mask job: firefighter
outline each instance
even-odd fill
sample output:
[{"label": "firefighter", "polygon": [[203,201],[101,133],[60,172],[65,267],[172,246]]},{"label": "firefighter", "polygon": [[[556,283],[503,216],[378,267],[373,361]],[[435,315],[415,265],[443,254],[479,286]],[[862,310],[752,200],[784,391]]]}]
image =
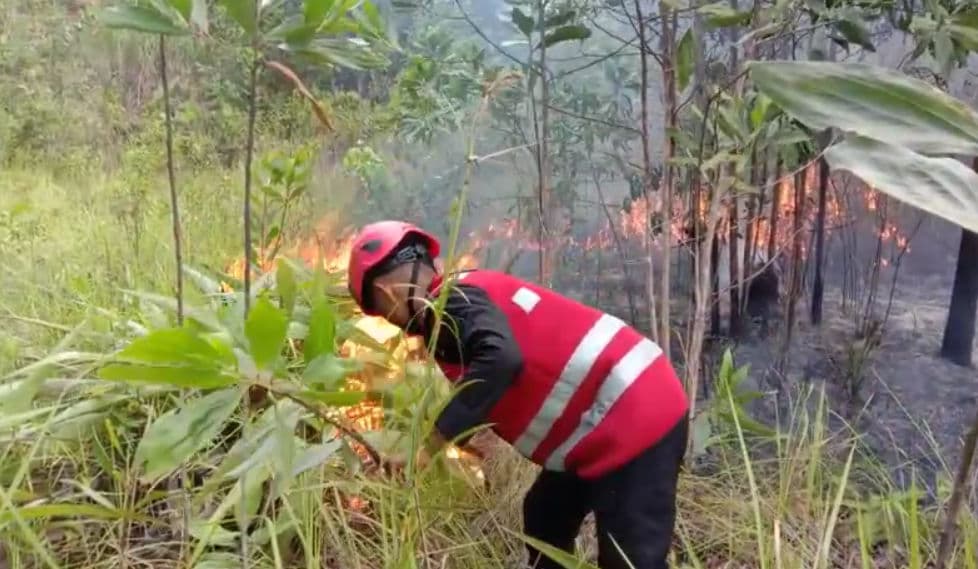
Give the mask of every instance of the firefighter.
[{"label": "firefighter", "polygon": [[[466,384],[440,413],[427,444],[419,451],[418,460],[423,464],[448,442],[464,445],[467,433],[484,424],[543,469],[523,500],[524,534],[570,552],[586,514],[593,512],[597,526],[600,568],[665,569],[675,524],[677,481],[686,447],[688,423],[688,400],[677,375],[659,346],[617,318],[536,285],[489,269],[458,272],[449,293],[434,358],[449,380]],[[354,240],[349,267],[349,290],[366,315],[382,316],[408,333],[429,339],[435,322],[429,301],[438,295],[443,279],[435,261],[441,248],[436,238],[414,225],[397,221],[384,221],[364,226]],[[529,546],[530,568],[547,569],[559,566]]]}]

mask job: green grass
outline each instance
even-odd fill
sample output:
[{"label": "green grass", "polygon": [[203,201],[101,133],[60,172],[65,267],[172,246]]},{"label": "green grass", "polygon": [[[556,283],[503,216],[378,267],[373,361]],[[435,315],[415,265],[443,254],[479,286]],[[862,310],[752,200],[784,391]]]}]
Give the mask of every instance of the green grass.
[{"label": "green grass", "polygon": [[[133,177],[92,173],[71,181],[30,170],[0,171],[0,288],[0,374],[9,389],[9,374],[57,352],[70,354],[47,370],[48,379],[30,410],[11,411],[15,398],[6,391],[0,405],[0,554],[4,567],[265,567],[387,569],[415,567],[512,568],[522,556],[522,541],[511,532],[520,527],[521,497],[533,478],[535,469],[501,445],[484,466],[491,487],[487,490],[434,469],[409,482],[352,470],[344,461],[331,461],[298,477],[280,502],[260,506],[244,566],[234,539],[237,498],[227,490],[193,485],[189,495],[180,490],[180,477],[153,486],[140,480],[134,459],[135,447],[148,422],[174,405],[174,394],[88,380],[93,374],[83,355],[110,352],[132,334],[129,321],[152,328],[155,317],[122,293],[128,288],[172,294],[174,267],[166,187],[153,176]],[[759,438],[741,430],[739,422],[717,426],[706,463],[682,475],[675,552],[684,567],[815,568],[925,567],[936,549],[939,507],[914,498],[922,491],[898,491],[883,468],[874,464],[850,430],[829,431],[827,406],[817,392],[797,404],[777,438]],[[207,171],[181,178],[186,257],[192,265],[219,268],[240,251],[239,171]],[[962,517],[962,545],[952,567],[975,568],[978,528],[970,514]],[[196,457],[182,473],[191,478],[208,473],[223,448],[218,443]],[[96,406],[113,395],[120,398],[107,413],[82,413],[69,422],[55,415],[69,405]],[[215,526],[209,545],[201,546],[203,521],[223,510],[228,514],[222,526]],[[580,551],[590,558],[596,553],[590,523],[582,534]],[[361,509],[350,507],[351,497],[366,505]],[[186,512],[195,523],[184,526]]]}]

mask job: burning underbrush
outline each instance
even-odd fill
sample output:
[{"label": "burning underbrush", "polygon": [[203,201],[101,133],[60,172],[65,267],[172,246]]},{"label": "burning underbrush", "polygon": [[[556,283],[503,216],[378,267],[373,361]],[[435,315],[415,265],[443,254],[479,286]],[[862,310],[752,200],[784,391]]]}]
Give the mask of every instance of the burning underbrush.
[{"label": "burning underbrush", "polygon": [[[385,417],[391,414],[385,407],[383,394],[387,393],[407,376],[428,378],[442,383],[444,379],[427,357],[421,338],[405,336],[400,329],[379,317],[365,316],[349,302],[348,324],[355,330],[339,344],[336,355],[343,360],[358,363],[343,381],[342,392],[367,393],[367,397],[358,403],[341,408],[342,427],[364,435],[382,433],[385,429]],[[297,260],[311,270],[321,269],[336,291],[345,291],[346,275],[354,234],[353,228],[337,229],[331,219],[322,219],[312,234],[288,246],[276,241],[256,254],[257,263],[253,264],[255,282],[273,282],[278,261],[281,257]],[[480,455],[451,445],[443,454],[453,467],[474,476],[476,481],[485,482]],[[351,442],[351,446],[365,463],[375,462],[379,454],[383,461],[387,458],[369,445],[367,435]],[[225,268],[226,275],[240,282],[244,277],[244,259],[239,257]],[[469,268],[476,265],[474,252],[461,255],[454,267]],[[362,498],[354,496],[347,501],[350,506],[360,511],[368,505]],[[222,281],[221,290],[226,293],[235,292],[232,285]],[[298,351],[302,352],[302,339],[294,342]],[[381,465],[371,464],[371,469]]]}]

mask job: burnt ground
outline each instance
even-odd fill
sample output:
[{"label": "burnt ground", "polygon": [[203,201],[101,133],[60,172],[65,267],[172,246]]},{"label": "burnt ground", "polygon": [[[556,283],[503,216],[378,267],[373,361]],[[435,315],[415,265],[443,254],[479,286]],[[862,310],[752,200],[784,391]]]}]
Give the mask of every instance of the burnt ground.
[{"label": "burnt ground", "polygon": [[[931,488],[936,473],[956,471],[963,436],[978,410],[978,370],[953,365],[938,356],[950,299],[960,230],[930,219],[923,224],[902,260],[889,312],[878,336],[878,346],[856,336],[865,315],[867,271],[853,280],[854,257],[866,268],[875,240],[867,238],[854,254],[844,254],[845,247],[839,238],[828,248],[826,289],[822,325],[810,325],[810,289],[797,306],[798,322],[783,375],[776,372],[775,363],[782,352],[782,324],[774,323],[770,338],[759,338],[756,330],[734,350],[736,364],[751,364],[751,379],[757,388],[769,393],[757,411],[771,419],[775,409],[786,410],[786,401],[812,386],[825,388],[833,412],[850,425],[891,472],[899,485],[909,484],[911,474]],[[883,322],[894,274],[894,264],[882,270],[874,319]],[[847,281],[862,282],[854,287],[843,283]],[[919,218],[908,212],[911,221]]]},{"label": "burnt ground", "polygon": [[[838,415],[837,427],[843,420],[862,436],[865,443],[891,471],[900,485],[907,484],[913,471],[930,486],[936,472],[956,469],[962,435],[972,420],[978,403],[978,376],[974,369],[962,368],[937,357],[946,313],[946,302],[905,292],[894,303],[879,346],[871,351],[860,366],[858,359],[863,342],[855,340],[854,316],[843,311],[839,295],[830,294],[825,303],[825,319],[820,327],[813,327],[805,317],[799,324],[783,374],[776,369],[775,363],[782,353],[780,336],[766,339],[756,337],[735,347],[733,356],[737,365],[750,364],[753,387],[768,393],[755,411],[769,421],[786,414],[791,398],[800,396],[808,387],[824,388],[833,412]],[[801,305],[799,312],[807,312],[807,305]]]}]

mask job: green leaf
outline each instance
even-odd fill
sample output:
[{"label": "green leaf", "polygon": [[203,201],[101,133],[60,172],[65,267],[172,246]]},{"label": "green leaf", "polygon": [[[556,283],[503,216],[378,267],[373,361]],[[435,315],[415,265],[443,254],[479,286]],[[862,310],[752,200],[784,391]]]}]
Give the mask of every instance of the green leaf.
[{"label": "green leaf", "polygon": [[952,24],[945,27],[954,40],[962,47],[970,51],[978,51],[978,27]]},{"label": "green leaf", "polygon": [[214,438],[234,412],[240,400],[242,392],[236,388],[217,391],[196,399],[166,413],[152,423],[138,445],[135,456],[137,463],[143,466],[143,480],[152,481],[172,471]]},{"label": "green leaf", "polygon": [[173,365],[188,364],[219,366],[234,362],[219,351],[193,329],[184,327],[157,330],[134,340],[116,355],[116,360],[131,362],[169,364]]},{"label": "green leaf", "polygon": [[514,24],[525,36],[529,37],[532,33],[534,26],[533,20],[528,16],[518,7],[513,7],[511,16]]},{"label": "green leaf", "polygon": [[250,353],[257,367],[263,370],[270,369],[280,356],[286,336],[288,327],[288,320],[281,310],[274,306],[266,297],[262,296],[257,301],[248,316],[245,326],[245,334],[249,343]]},{"label": "green leaf", "polygon": [[717,28],[746,25],[752,20],[752,11],[738,11],[733,9],[726,0],[722,0],[701,7],[696,11],[705,16],[705,21],[710,27]]},{"label": "green leaf", "polygon": [[685,90],[689,83],[695,63],[695,49],[696,49],[691,26],[683,35],[677,47],[677,89],[680,93]]},{"label": "green leaf", "polygon": [[189,34],[189,31],[184,23],[177,21],[149,5],[118,5],[108,7],[102,12],[100,20],[106,26],[110,28],[125,29],[141,32],[176,36]]},{"label": "green leaf", "polygon": [[549,29],[549,28],[562,26],[568,24],[576,17],[576,10],[567,10],[552,16],[545,18],[544,26]]},{"label": "green leaf", "polygon": [[320,466],[337,453],[344,444],[339,438],[322,444],[310,446],[304,449],[296,459],[291,473],[293,477],[298,476],[307,471]]},{"label": "green leaf", "polygon": [[232,352],[216,348],[213,344],[190,328],[169,328],[155,331],[145,336],[136,339],[116,355],[112,362],[99,369],[99,376],[109,380],[159,383],[183,387],[194,387],[204,389],[227,386],[238,381],[230,366],[237,364]]},{"label": "green leaf", "polygon": [[858,45],[871,52],[876,51],[871,39],[871,34],[860,22],[850,19],[844,19],[836,23],[835,27],[842,35],[847,42]]},{"label": "green leaf", "polygon": [[179,12],[185,21],[190,21],[192,9],[192,0],[167,0],[170,6],[178,12]]},{"label": "green leaf", "polygon": [[574,40],[584,40],[591,36],[591,31],[588,27],[581,25],[567,25],[556,29],[552,32],[546,34],[542,43],[546,48],[562,42]]},{"label": "green leaf", "polygon": [[255,34],[257,31],[256,0],[218,0],[228,13],[231,18],[248,34]]},{"label": "green leaf", "polygon": [[832,170],[847,170],[875,188],[907,204],[952,222],[965,229],[978,232],[978,175],[970,168],[955,159],[927,157],[898,146],[862,137],[853,137],[830,147],[826,152],[826,158]]},{"label": "green leaf", "polygon": [[108,395],[84,399],[61,411],[46,424],[48,434],[52,439],[61,440],[76,440],[80,437],[88,437],[91,433],[90,429],[104,422],[105,418],[114,406],[127,400],[125,396],[115,395]]},{"label": "green leaf", "polygon": [[283,309],[285,310],[287,316],[291,317],[295,306],[297,291],[296,277],[291,265],[287,262],[280,260],[278,264],[278,269],[276,275],[276,284]]},{"label": "green leaf", "polygon": [[362,364],[358,360],[338,357],[332,353],[323,353],[310,362],[306,368],[303,377],[303,381],[308,384],[318,385],[328,389],[334,389],[340,387],[342,382],[350,375],[362,369]]},{"label": "green leaf", "polygon": [[253,422],[244,429],[243,435],[226,454],[223,460],[205,484],[201,491],[208,493],[214,491],[226,480],[238,478],[242,474],[262,465],[274,449],[275,443],[273,433],[279,424],[291,425],[293,432],[303,412],[302,406],[293,401],[284,398],[268,408]]},{"label": "green leaf", "polygon": [[362,39],[354,38],[317,37],[304,44],[296,45],[288,43],[280,47],[319,64],[358,70],[362,70],[382,67],[387,64],[387,59],[381,54],[372,50]]},{"label": "green leaf", "polygon": [[552,545],[540,540],[518,532],[504,528],[508,532],[516,536],[565,569],[599,569],[598,567],[585,561],[570,553]]},{"label": "green leaf", "polygon": [[237,376],[225,371],[207,366],[180,366],[152,365],[125,363],[113,363],[102,367],[99,371],[99,377],[108,380],[169,385],[177,387],[205,389],[211,389],[225,387],[235,384],[238,380]]},{"label": "green leaf", "polygon": [[307,390],[297,395],[301,398],[315,401],[331,407],[344,407],[357,405],[369,399],[373,398],[369,392],[363,391],[339,391],[325,392],[321,391]]},{"label": "green leaf", "polygon": [[12,522],[16,518],[25,521],[49,518],[100,519],[115,521],[126,518],[142,520],[148,522],[154,521],[142,515],[134,515],[115,509],[110,509],[100,505],[90,504],[50,503],[52,504],[25,505],[16,507],[16,512],[5,509],[0,515],[0,523],[6,524]]},{"label": "green leaf", "polygon": [[315,303],[310,316],[308,332],[303,345],[303,351],[304,359],[307,365],[322,354],[333,354],[336,349],[335,343],[336,331],[336,318],[333,310],[329,303],[320,297]]},{"label": "green leaf", "polygon": [[332,9],[336,0],[304,0],[304,11],[303,9],[305,23],[317,25],[321,24]]},{"label": "green leaf", "polygon": [[379,10],[373,2],[368,1],[363,4],[362,8],[367,21],[374,31],[379,33],[383,31],[386,27],[381,17]]},{"label": "green leaf", "polygon": [[978,155],[978,115],[966,105],[924,82],[881,67],[858,63],[808,62],[765,62],[755,61],[748,64],[754,84],[786,112],[812,129],[821,130],[834,127],[849,132],[903,146],[922,153]]}]

